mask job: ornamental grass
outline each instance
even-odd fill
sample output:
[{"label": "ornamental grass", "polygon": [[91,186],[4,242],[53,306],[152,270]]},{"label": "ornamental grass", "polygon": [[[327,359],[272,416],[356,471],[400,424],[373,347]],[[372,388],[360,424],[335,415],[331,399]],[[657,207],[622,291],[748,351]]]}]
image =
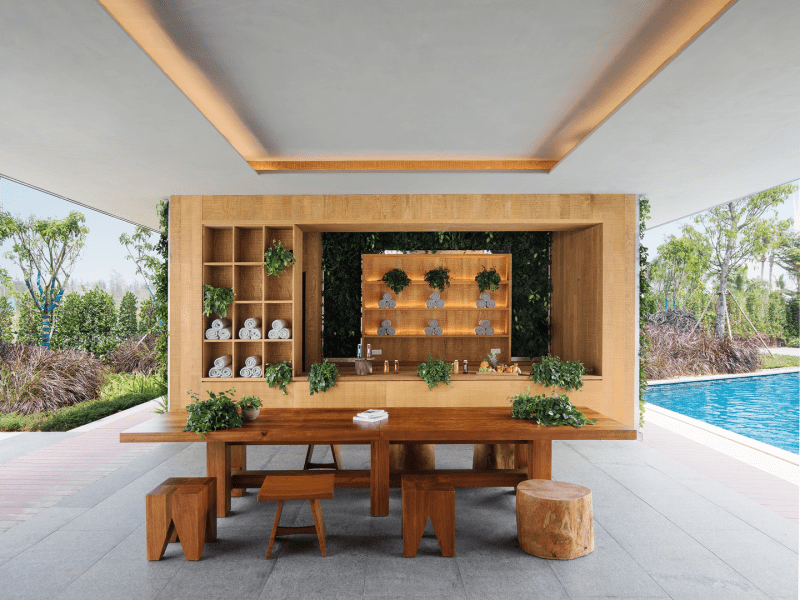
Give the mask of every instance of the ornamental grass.
[{"label": "ornamental grass", "polygon": [[151,375],[155,374],[159,368],[157,357],[156,347],[158,336],[154,334],[148,334],[144,336],[137,336],[126,340],[105,356],[105,361],[114,372],[119,373]]},{"label": "ornamental grass", "polygon": [[30,346],[22,344],[2,344],[0,351],[0,412],[28,414],[45,411],[52,411],[91,399],[97,398],[104,383],[105,369],[103,363],[90,354],[76,350],[51,350],[38,346]]},{"label": "ornamental grass", "polygon": [[667,379],[682,376],[700,376],[718,374],[728,374],[752,372],[760,368],[760,344],[754,336],[717,337],[697,330],[693,332],[681,331],[671,327],[663,327],[648,325],[642,328],[648,345],[645,372],[648,380]]}]

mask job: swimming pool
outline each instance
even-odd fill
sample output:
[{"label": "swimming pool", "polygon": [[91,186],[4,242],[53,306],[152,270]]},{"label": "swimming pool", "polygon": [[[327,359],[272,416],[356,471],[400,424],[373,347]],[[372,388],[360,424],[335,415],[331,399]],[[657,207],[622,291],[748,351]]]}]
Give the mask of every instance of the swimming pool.
[{"label": "swimming pool", "polygon": [[647,402],[728,430],[761,442],[795,453],[799,452],[800,418],[800,377],[797,372],[780,374],[655,385],[646,389],[645,398]]}]

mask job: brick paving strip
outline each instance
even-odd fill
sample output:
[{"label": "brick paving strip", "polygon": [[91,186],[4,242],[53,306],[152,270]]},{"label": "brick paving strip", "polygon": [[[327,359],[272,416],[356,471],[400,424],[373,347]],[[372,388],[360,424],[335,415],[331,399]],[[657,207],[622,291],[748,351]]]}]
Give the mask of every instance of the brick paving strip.
[{"label": "brick paving strip", "polygon": [[140,410],[119,418],[104,423],[99,426],[21,457],[0,464],[0,533],[7,530],[66,497],[147,453],[159,444],[120,444],[119,439],[120,432],[152,418],[155,414],[150,410]]}]

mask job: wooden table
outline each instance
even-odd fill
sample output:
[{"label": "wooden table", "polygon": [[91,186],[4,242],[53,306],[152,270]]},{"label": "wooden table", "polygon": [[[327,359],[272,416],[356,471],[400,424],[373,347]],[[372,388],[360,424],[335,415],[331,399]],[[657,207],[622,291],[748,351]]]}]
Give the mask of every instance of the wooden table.
[{"label": "wooden table", "polygon": [[[528,452],[527,468],[490,471],[456,470],[436,470],[451,479],[455,487],[511,487],[526,479],[550,479],[552,466],[552,440],[636,440],[637,431],[590,409],[580,408],[588,418],[598,420],[595,424],[577,428],[568,426],[546,427],[524,420],[512,419],[507,408],[387,408],[389,419],[376,424],[356,424],[351,421],[358,409],[262,409],[258,418],[236,428],[206,434],[207,456],[207,476],[217,478],[218,517],[228,516],[230,510],[232,489],[260,488],[265,476],[285,473],[281,471],[247,471],[244,448],[248,445],[370,444],[371,450],[370,470],[342,470],[334,473],[336,487],[370,487],[371,516],[387,516],[389,511],[389,488],[400,487],[400,472],[390,472],[389,447],[390,443],[469,444],[506,443],[525,444]],[[203,442],[196,433],[182,431],[186,421],[186,413],[166,413],[121,433],[120,442]]]}]

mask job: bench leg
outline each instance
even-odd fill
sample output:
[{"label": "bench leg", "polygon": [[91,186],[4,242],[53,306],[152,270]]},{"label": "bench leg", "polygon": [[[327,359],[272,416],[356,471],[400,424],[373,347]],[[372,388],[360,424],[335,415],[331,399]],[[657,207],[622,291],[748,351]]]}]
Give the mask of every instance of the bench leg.
[{"label": "bench leg", "polygon": [[[231,447],[231,470],[232,474],[241,471],[246,471],[247,453],[247,445],[235,445]],[[246,489],[240,488],[231,489],[231,497],[243,497],[246,493]]]},{"label": "bench leg", "polygon": [[206,527],[208,507],[207,494],[203,492],[189,493],[182,493],[178,491],[172,496],[172,516],[186,560],[194,561],[202,558],[206,534]]},{"label": "bench leg", "polygon": [[322,557],[327,557],[326,548],[326,536],[327,534],[321,506],[319,498],[309,500],[318,539],[320,546]]},{"label": "bench leg", "polygon": [[171,538],[176,534],[170,508],[171,503],[170,498],[171,494],[146,495],[146,543],[147,561],[157,561],[161,559]]},{"label": "bench leg", "polygon": [[275,538],[279,527],[279,523],[282,511],[284,501],[279,501],[277,508],[273,527],[271,532],[266,559],[270,558]]},{"label": "bench leg", "polygon": [[[455,555],[455,533],[454,529],[455,511],[454,491],[451,487],[448,491],[439,490],[426,493],[426,513],[430,515],[435,534],[441,550],[442,556],[451,557]],[[424,520],[427,521],[427,515]]]},{"label": "bench leg", "polygon": [[403,543],[403,557],[412,557],[416,556],[417,552],[425,526],[427,522],[427,516],[425,513],[425,503],[424,494],[410,486],[402,488],[402,521]]}]

